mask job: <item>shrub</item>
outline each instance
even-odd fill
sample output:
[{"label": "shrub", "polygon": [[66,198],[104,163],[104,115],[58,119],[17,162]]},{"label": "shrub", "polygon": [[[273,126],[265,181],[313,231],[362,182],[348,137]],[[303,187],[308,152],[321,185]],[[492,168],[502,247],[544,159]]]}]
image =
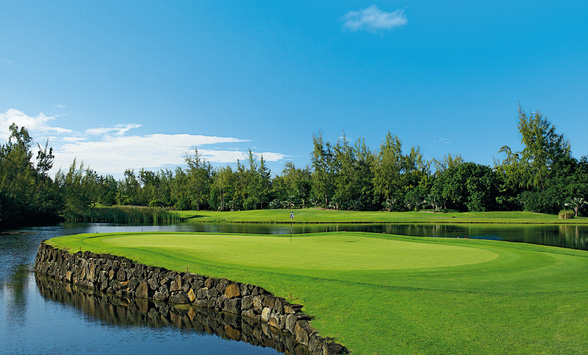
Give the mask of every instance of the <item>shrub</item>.
[{"label": "shrub", "polygon": [[575,214],[575,212],[570,210],[563,210],[559,212],[559,219],[569,219],[574,218]]}]

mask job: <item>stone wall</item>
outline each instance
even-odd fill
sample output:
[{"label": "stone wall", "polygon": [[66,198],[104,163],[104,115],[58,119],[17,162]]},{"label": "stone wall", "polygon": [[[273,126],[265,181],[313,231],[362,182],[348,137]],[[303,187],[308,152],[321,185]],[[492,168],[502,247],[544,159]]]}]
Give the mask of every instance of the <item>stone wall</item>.
[{"label": "stone wall", "polygon": [[310,354],[348,354],[348,349],[329,338],[322,337],[310,324],[311,318],[301,311],[302,305],[291,304],[283,298],[277,297],[258,286],[183,272],[178,272],[136,263],[129,259],[107,254],[97,254],[89,252],[77,252],[72,254],[64,250],[60,250],[41,242],[36,258],[34,269],[36,273],[92,290],[135,299],[146,299],[178,305],[187,305],[235,314],[261,321],[276,330],[290,333],[297,342],[305,346]]}]

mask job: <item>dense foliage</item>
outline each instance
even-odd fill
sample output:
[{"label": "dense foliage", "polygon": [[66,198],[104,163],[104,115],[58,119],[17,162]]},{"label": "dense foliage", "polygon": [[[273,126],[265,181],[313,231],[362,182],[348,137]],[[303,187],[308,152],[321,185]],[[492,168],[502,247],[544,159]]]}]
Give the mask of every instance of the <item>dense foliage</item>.
[{"label": "dense foliage", "polygon": [[79,221],[96,214],[92,210],[97,205],[165,207],[180,210],[248,210],[252,209],[321,207],[331,209],[404,211],[428,208],[438,211],[448,209],[463,211],[523,210],[556,214],[565,208],[573,210],[575,214],[588,212],[588,160],[585,156],[578,160],[572,156],[570,144],[540,112],[529,115],[519,108],[519,128],[523,150],[515,151],[505,145],[499,150],[506,158],[495,162],[494,167],[464,161],[461,156],[446,156],[443,161],[426,160],[417,146],[405,151],[399,138],[388,132],[378,150],[373,152],[362,139],[352,144],[344,136],[334,144],[324,140],[321,134],[313,136],[313,148],[310,167],[298,168],[288,161],[280,175],[273,177],[262,156],[259,161],[251,151],[245,164],[238,162],[236,169],[229,166],[215,168],[201,157],[196,149],[193,155],[185,157],[186,168],[166,169],[157,172],[126,170],[122,179],[99,175],[93,170],[74,161],[68,171],[59,171],[53,180],[47,174],[54,164],[52,148],[38,146],[36,157],[32,154],[32,140],[26,129],[12,125],[9,141],[0,147],[0,224],[42,223],[63,218]]},{"label": "dense foliage", "polygon": [[53,166],[53,153],[51,148],[40,146],[35,159],[31,150],[32,144],[32,138],[25,128],[19,128],[13,123],[10,127],[10,137],[5,145],[0,146],[0,225],[10,224],[15,225],[27,224],[28,220],[33,219],[40,223],[48,222],[56,219],[63,201],[56,183],[48,177],[47,173]]}]

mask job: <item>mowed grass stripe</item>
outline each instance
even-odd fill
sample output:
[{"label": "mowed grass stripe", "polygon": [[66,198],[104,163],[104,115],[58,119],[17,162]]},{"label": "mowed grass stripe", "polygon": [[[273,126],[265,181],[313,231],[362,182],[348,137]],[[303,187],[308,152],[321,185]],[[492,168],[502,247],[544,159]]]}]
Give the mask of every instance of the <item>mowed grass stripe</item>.
[{"label": "mowed grass stripe", "polygon": [[[587,352],[588,310],[588,253],[583,251],[492,241],[405,237],[363,233],[335,233],[294,236],[291,243],[288,236],[247,236],[174,233],[125,233],[95,238],[93,234],[53,238],[49,243],[75,251],[80,249],[126,256],[144,263],[182,271],[188,268],[192,272],[257,284],[285,298],[292,294],[295,300],[305,305],[305,311],[315,316],[313,324],[323,335],[335,337],[358,354],[425,353],[581,353]],[[436,252],[442,256],[422,261]]]}]

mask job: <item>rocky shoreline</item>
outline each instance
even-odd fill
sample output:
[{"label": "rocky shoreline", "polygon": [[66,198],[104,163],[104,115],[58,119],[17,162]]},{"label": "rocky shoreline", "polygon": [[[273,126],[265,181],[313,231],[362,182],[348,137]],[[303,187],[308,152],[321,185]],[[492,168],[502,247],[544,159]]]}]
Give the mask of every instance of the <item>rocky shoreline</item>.
[{"label": "rocky shoreline", "polygon": [[295,341],[307,348],[309,354],[345,354],[349,352],[344,346],[335,342],[330,338],[322,337],[310,324],[311,317],[301,311],[303,305],[291,304],[283,298],[275,296],[259,286],[184,272],[178,272],[133,262],[129,259],[108,254],[97,254],[86,251],[73,253],[55,248],[43,242],[40,246],[35,261],[34,269],[37,274],[53,278],[59,281],[73,284],[90,290],[132,299],[145,299],[177,305],[186,305],[234,314],[262,322],[274,330],[290,333]]}]

